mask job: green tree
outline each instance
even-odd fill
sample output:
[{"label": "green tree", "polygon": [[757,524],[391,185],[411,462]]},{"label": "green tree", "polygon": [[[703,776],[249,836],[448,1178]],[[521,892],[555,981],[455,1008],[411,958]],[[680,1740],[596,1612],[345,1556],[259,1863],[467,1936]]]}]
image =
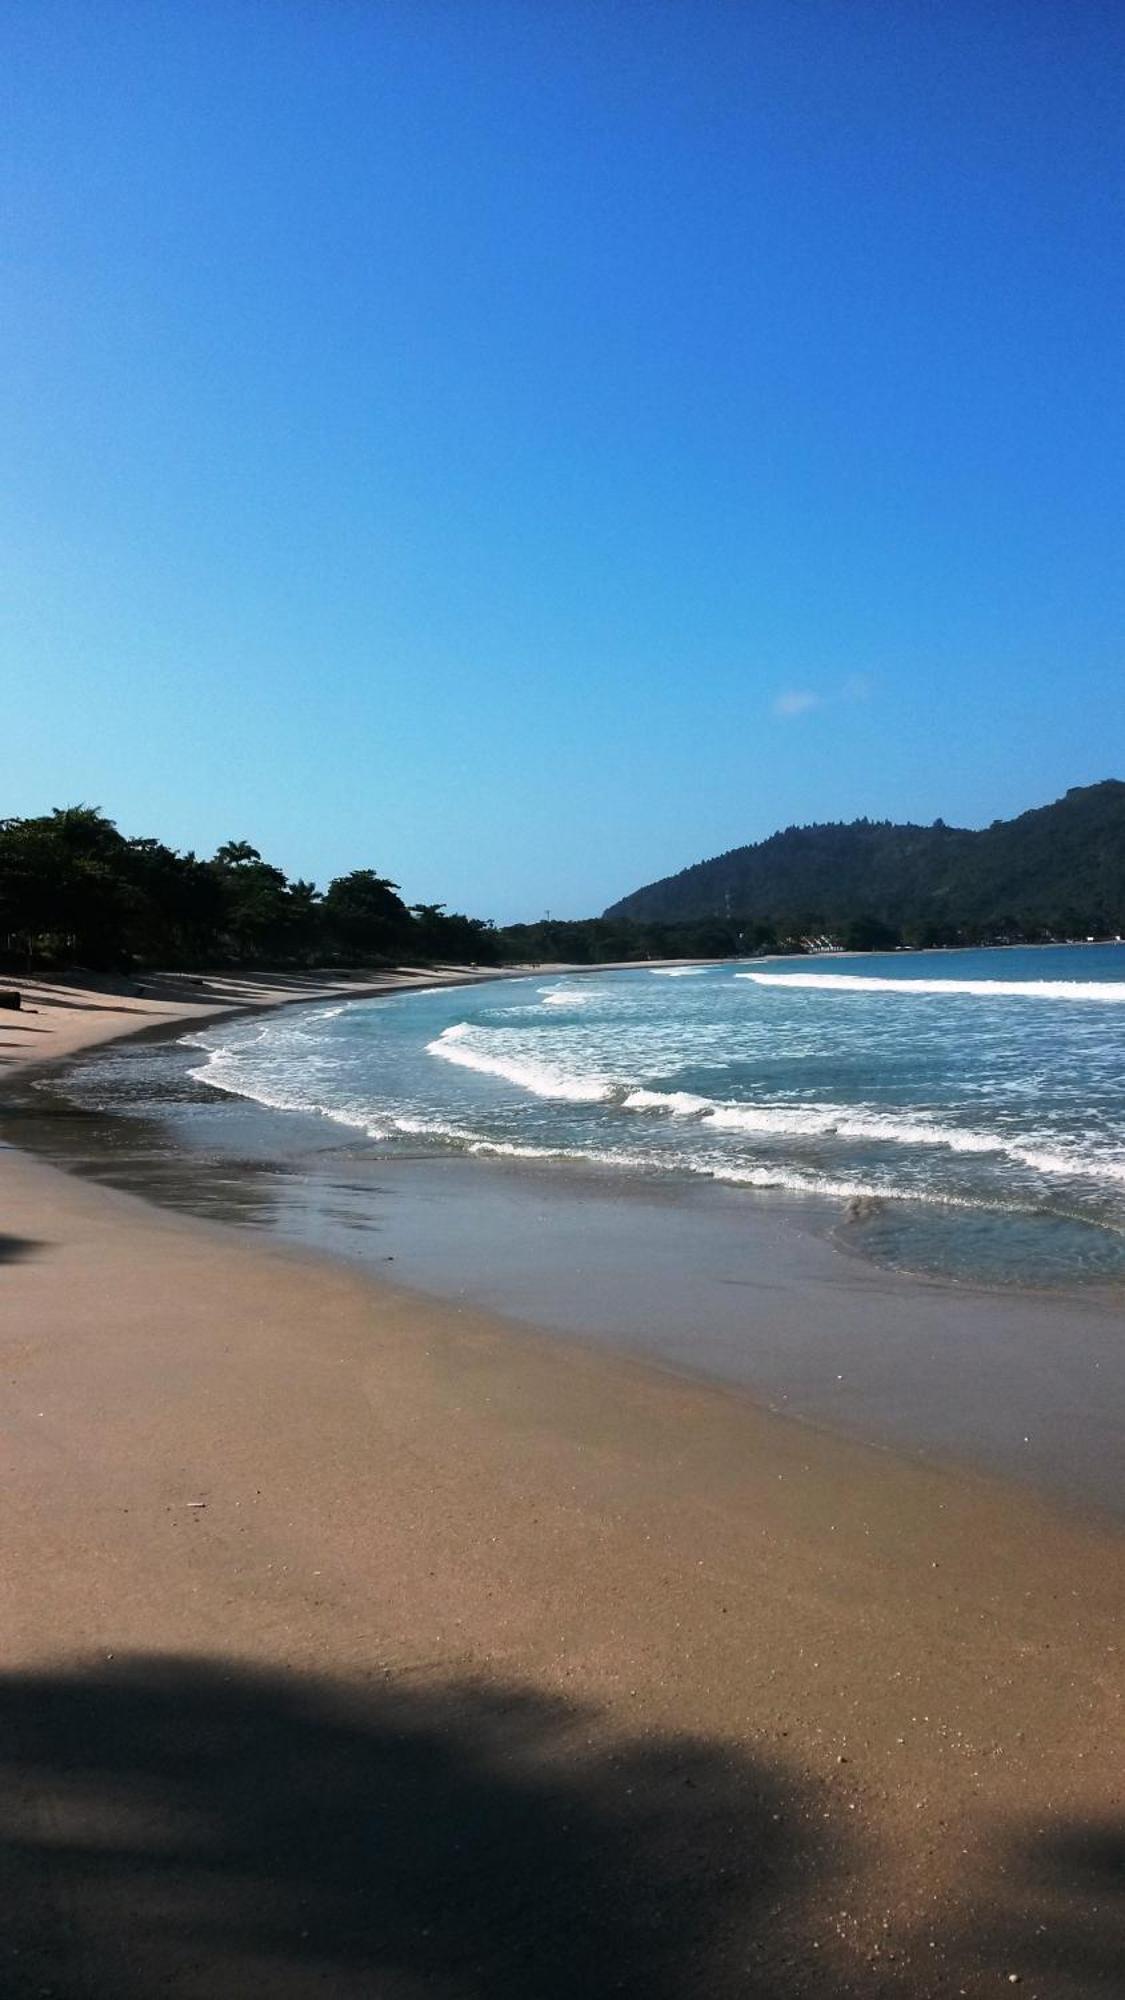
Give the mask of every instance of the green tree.
[{"label": "green tree", "polygon": [[366,868],[333,879],[324,895],[322,907],[326,937],[333,951],[358,963],[392,956],[408,942],[415,922],[398,893],[398,885]]},{"label": "green tree", "polygon": [[227,954],[236,962],[286,962],[300,956],[303,944],[307,944],[306,923],[311,885],[302,884],[296,899],[283,872],[262,859],[260,853],[247,842],[225,842],[209,864],[221,891],[223,911],[222,935]]},{"label": "green tree", "polygon": [[14,953],[76,960],[95,968],[113,967],[126,957],[128,922],[133,898],[124,863],[126,843],[111,821],[97,808],[77,804],[34,819],[8,820],[0,824],[0,923]]}]

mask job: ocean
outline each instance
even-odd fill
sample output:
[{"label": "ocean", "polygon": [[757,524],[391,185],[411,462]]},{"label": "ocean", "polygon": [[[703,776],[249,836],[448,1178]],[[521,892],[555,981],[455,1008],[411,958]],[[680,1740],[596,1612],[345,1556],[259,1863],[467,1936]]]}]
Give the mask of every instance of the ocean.
[{"label": "ocean", "polygon": [[634,1179],[723,1183],[752,1197],[811,1198],[844,1249],[922,1275],[1037,1287],[1116,1281],[1125,1275],[1125,946],[1111,945],[826,957],[544,976],[321,1006],[216,1025],[187,1038],[191,1077],[206,1089],[325,1120],[383,1153],[451,1152],[542,1167],[597,1166]]}]

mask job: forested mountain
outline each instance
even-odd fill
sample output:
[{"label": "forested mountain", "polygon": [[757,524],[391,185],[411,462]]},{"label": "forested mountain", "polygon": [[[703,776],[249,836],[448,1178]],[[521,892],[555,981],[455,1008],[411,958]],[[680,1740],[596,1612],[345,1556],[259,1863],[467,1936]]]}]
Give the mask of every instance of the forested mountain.
[{"label": "forested mountain", "polygon": [[715,918],[762,927],[780,936],[831,934],[852,942],[956,943],[991,936],[1021,937],[1107,935],[1125,931],[1125,782],[1110,780],[1070,791],[1059,801],[981,830],[868,821],[790,828],[762,841],[702,862],[626,896],[604,912],[608,921],[677,924]]}]

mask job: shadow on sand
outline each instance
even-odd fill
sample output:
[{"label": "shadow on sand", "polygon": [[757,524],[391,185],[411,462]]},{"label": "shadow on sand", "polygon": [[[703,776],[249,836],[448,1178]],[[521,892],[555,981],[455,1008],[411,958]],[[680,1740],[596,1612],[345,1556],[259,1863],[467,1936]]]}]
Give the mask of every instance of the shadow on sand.
[{"label": "shadow on sand", "polygon": [[259,1674],[219,1663],[139,1658],[82,1672],[7,1677],[0,1685],[3,1791],[0,1813],[0,1876],[4,1897],[0,1992],[132,1997],[168,1990],[195,1995],[439,1995],[471,2000],[586,2000],[621,1992],[658,2000],[738,1991],[742,1996],[830,1990],[788,1977],[781,1934],[793,1935],[793,1903],[812,1874],[823,1888],[825,1861],[789,1781],[730,1752],[693,1739],[611,1740],[590,1712],[534,1693],[456,1682],[407,1687],[382,1678],[365,1692],[285,1674]]},{"label": "shadow on sand", "polygon": [[372,1678],[363,1687],[214,1661],[141,1657],[80,1669],[0,1678],[0,1991],[11,2000],[141,2000],[158,1992],[216,2000],[370,1996],[375,2000],[594,2000],[621,1994],[659,2000],[789,2000],[791,1996],[895,1995],[902,2000],[1006,1990],[1007,1967],[1038,2000],[1117,1993],[1122,1829],[1108,1824],[997,1843],[997,1873],[962,1919],[905,1944],[896,1961],[829,1959],[833,1912],[856,1891],[857,1843],[827,1835],[822,1798],[789,1775],[721,1745],[687,1737],[630,1738],[609,1732],[595,1711],[533,1691],[446,1678]]},{"label": "shadow on sand", "polygon": [[38,1241],[0,1233],[0,1265],[17,1262],[32,1257],[43,1247]]}]

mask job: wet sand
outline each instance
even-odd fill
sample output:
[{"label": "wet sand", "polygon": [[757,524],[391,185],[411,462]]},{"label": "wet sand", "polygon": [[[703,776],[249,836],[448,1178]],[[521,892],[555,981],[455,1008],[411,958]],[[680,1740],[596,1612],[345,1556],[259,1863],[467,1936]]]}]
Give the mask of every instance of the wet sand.
[{"label": "wet sand", "polygon": [[168,1213],[0,1148],[0,1359],[4,1386],[3,1733],[0,1882],[9,1911],[0,1948],[0,1990],[17,1995],[460,1995],[993,1994],[1013,1978],[1042,1999],[1117,1990],[1115,1871],[1121,1854],[1121,1540],[1012,1486],[904,1461],[757,1408],[748,1398],[373,1281],[370,1275]]},{"label": "wet sand", "polygon": [[84,1058],[63,1076],[5,1092],[0,1138],[83,1175],[206,1220],[227,1221],[300,1248],[342,1257],[403,1287],[746,1390],[760,1403],[865,1441],[1010,1478],[1125,1522],[1125,1290],[1090,1281],[1042,1291],[909,1276],[847,1249],[856,1234],[845,1205],[670,1176],[652,1177],[578,1162],[514,1162],[370,1143],[315,1115],[266,1108],[192,1080],[200,1053],[166,1038]]}]

